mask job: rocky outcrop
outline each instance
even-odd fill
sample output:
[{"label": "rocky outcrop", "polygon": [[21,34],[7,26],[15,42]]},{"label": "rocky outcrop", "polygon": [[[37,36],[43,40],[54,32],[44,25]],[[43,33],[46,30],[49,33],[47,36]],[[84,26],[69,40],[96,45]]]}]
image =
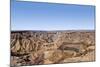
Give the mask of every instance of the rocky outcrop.
[{"label": "rocky outcrop", "polygon": [[95,59],[95,32],[92,30],[87,30],[89,31],[85,30],[87,31],[12,31],[11,34],[11,64],[12,66],[23,65],[32,65],[47,64],[64,63],[69,62],[73,62],[90,61],[94,61]]}]

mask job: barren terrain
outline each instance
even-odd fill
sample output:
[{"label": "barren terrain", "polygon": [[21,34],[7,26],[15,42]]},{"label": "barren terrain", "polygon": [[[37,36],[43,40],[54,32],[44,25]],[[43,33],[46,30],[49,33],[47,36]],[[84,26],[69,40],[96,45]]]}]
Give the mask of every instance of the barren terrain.
[{"label": "barren terrain", "polygon": [[95,61],[95,31],[93,30],[79,30],[77,31],[11,31],[11,66],[16,66],[31,65],[35,65],[48,64],[65,63],[79,62],[90,61],[88,62],[93,61]]}]

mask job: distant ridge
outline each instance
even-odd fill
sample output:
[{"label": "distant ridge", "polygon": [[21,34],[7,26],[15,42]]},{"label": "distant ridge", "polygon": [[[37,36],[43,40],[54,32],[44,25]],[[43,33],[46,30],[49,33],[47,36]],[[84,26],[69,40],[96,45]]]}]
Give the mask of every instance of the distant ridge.
[{"label": "distant ridge", "polygon": [[11,32],[80,32],[78,31],[82,32],[80,31],[85,32],[92,32],[96,30],[11,30]]}]

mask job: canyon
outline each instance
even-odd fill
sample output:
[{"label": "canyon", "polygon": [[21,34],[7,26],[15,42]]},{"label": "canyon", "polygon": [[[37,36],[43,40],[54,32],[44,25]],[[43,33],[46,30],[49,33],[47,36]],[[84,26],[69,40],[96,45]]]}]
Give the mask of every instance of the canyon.
[{"label": "canyon", "polygon": [[11,66],[22,66],[35,65],[52,64],[70,63],[83,62],[88,62],[95,61],[95,31],[93,30],[72,30],[56,31],[33,31],[30,30],[26,31],[11,31],[11,39],[10,43],[11,55]]}]

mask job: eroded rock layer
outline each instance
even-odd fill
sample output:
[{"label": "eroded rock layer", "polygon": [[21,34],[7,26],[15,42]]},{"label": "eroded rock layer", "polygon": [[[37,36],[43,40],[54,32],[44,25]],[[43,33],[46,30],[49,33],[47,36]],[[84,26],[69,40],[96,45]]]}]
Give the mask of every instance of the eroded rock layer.
[{"label": "eroded rock layer", "polygon": [[95,31],[93,30],[87,30],[85,31],[12,31],[11,34],[11,66],[16,66],[21,65],[19,66],[28,65],[32,65],[47,64],[64,63],[75,62],[90,61],[94,61],[95,59]]}]

